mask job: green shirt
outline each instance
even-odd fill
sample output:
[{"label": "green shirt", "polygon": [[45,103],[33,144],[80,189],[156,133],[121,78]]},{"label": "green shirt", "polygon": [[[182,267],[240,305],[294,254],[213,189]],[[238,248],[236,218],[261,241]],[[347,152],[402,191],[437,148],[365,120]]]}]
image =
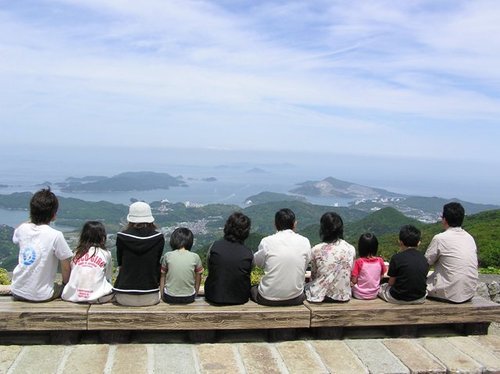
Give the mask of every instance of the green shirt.
[{"label": "green shirt", "polygon": [[165,253],[161,259],[161,269],[162,273],[166,273],[166,278],[164,292],[171,296],[183,297],[195,295],[195,273],[203,273],[203,267],[199,255],[184,249],[180,249]]}]

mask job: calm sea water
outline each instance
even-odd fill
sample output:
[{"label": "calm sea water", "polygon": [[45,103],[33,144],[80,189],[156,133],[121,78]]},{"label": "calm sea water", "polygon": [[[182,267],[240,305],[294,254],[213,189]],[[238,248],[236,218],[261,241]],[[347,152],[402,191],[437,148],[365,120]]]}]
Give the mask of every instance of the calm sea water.
[{"label": "calm sea water", "polygon": [[[454,168],[445,162],[433,160],[410,160],[367,157],[346,155],[304,154],[287,154],[267,152],[232,152],[208,150],[185,150],[166,148],[161,149],[84,147],[78,148],[54,147],[1,147],[0,152],[0,184],[8,186],[0,188],[0,194],[25,191],[35,191],[50,182],[58,195],[92,201],[107,201],[129,205],[131,199],[140,199],[148,202],[166,199],[172,202],[190,202],[202,204],[215,203],[233,204],[243,206],[246,198],[263,191],[287,193],[299,183],[309,180],[320,180],[330,176],[343,180],[406,194],[450,198],[454,197],[473,202],[500,204],[500,176],[491,175],[491,165],[461,163],[459,168]],[[99,193],[80,193],[72,194],[60,192],[54,183],[61,182],[70,177],[80,177],[92,175],[112,176],[127,171],[151,171],[168,173],[174,176],[182,175],[189,187],[177,187],[164,190]],[[27,211],[9,211],[0,209],[0,224],[16,225],[27,217]],[[326,198],[308,198],[311,203],[346,206],[350,199]],[[202,178],[215,177],[216,182],[205,182]]]}]

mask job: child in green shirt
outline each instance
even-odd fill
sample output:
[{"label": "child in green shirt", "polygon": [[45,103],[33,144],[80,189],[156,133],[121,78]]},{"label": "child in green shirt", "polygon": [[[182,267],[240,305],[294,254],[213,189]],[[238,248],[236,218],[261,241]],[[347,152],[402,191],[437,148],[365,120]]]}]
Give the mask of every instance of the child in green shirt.
[{"label": "child in green shirt", "polygon": [[193,244],[193,234],[188,228],[178,228],[171,234],[170,241],[170,245],[173,250],[164,254],[161,260],[160,290],[162,290],[162,298],[165,302],[173,304],[188,304],[194,302],[200,286],[203,267],[199,255],[190,251]]}]

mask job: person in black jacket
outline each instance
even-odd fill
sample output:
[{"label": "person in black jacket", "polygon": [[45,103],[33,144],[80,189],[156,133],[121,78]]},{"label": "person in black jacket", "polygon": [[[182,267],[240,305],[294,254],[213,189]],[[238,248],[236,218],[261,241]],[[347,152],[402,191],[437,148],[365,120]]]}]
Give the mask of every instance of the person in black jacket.
[{"label": "person in black jacket", "polygon": [[129,213],[127,217],[128,225],[123,231],[117,233],[116,246],[119,272],[113,288],[116,293],[116,302],[121,305],[134,306],[141,306],[156,305],[159,301],[160,259],[162,255],[165,242],[164,235],[157,231],[149,204],[142,202],[135,202],[129,206]]},{"label": "person in black jacket", "polygon": [[205,283],[205,299],[209,302],[214,304],[229,305],[243,304],[248,302],[250,294],[250,276],[252,265],[253,255],[252,251],[243,244],[249,235],[251,224],[250,218],[240,212],[235,212],[228,217],[224,229],[224,238],[213,243],[207,255],[208,272],[208,276]]}]

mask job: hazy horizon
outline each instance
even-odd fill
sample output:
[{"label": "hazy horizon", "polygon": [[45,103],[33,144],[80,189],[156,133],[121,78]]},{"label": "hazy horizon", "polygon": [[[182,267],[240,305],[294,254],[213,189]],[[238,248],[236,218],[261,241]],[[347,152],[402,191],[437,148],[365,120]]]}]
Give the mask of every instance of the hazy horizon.
[{"label": "hazy horizon", "polygon": [[[451,167],[449,161],[431,160],[419,160],[412,158],[390,158],[318,153],[266,152],[235,152],[215,150],[184,150],[163,148],[95,147],[51,147],[49,152],[42,146],[29,149],[11,146],[0,148],[0,157],[3,161],[0,167],[0,184],[12,185],[53,183],[60,182],[69,177],[81,177],[91,175],[111,176],[128,171],[145,171],[164,172],[176,176],[181,175],[187,180],[215,177],[221,182],[238,184],[261,185],[274,192],[286,192],[296,184],[309,180],[320,180],[330,177],[404,194],[456,198],[477,203],[500,204],[500,199],[497,193],[500,181],[491,176],[482,176],[483,168],[487,168],[486,163],[463,162],[459,165],[464,174]],[[2,194],[19,189],[14,187],[0,190]],[[252,168],[261,168],[263,173],[251,173]],[[463,174],[470,176],[468,180],[463,180]],[[257,190],[250,188],[252,194]]]}]

